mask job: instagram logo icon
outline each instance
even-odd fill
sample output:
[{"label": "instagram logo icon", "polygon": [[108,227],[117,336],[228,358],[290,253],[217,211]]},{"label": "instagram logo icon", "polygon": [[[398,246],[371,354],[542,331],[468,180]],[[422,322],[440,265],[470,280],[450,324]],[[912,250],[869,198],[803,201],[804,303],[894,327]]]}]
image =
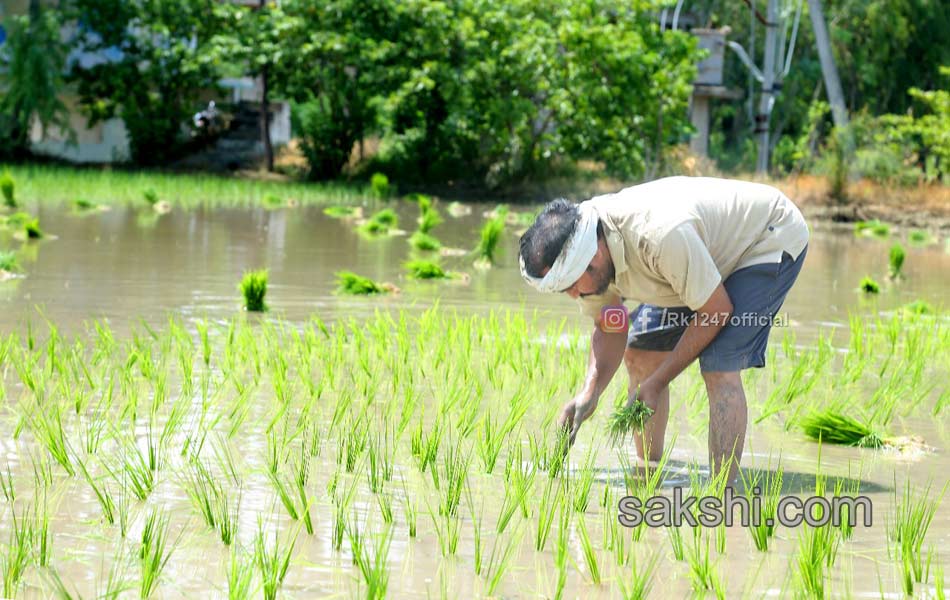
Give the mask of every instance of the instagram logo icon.
[{"label": "instagram logo icon", "polygon": [[628,328],[628,314],[625,306],[620,305],[616,306],[606,306],[601,309],[601,327],[602,331],[609,333],[626,332]]}]

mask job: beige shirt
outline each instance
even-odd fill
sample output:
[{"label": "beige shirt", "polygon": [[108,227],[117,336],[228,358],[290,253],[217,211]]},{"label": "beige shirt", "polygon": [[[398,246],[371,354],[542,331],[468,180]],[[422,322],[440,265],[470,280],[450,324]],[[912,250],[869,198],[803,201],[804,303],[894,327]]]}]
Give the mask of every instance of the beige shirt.
[{"label": "beige shirt", "polygon": [[591,202],[603,225],[606,241],[615,269],[615,280],[604,295],[579,298],[581,312],[598,321],[602,306],[620,303],[626,299],[667,307],[684,305],[696,310],[705,304],[717,286],[734,271],[756,264],[780,262],[784,251],[797,259],[809,240],[808,228],[799,209],[780,191],[764,184],[726,179],[693,177],[669,177],[593,198]]}]

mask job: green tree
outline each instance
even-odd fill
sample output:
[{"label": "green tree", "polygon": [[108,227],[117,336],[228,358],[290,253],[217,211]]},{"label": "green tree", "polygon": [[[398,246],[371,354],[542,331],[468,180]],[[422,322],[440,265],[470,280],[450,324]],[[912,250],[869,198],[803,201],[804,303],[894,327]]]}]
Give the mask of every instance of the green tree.
[{"label": "green tree", "polygon": [[143,165],[162,164],[181,155],[187,147],[190,118],[199,106],[199,99],[203,91],[214,88],[219,75],[220,61],[216,46],[210,42],[221,26],[213,0],[72,0],[68,14],[77,22],[78,30],[74,43],[88,58],[75,62],[69,78],[76,84],[81,104],[91,124],[113,117],[122,118],[129,132],[131,161]]},{"label": "green tree", "polygon": [[56,11],[42,10],[38,2],[33,2],[29,16],[16,16],[8,19],[9,37],[0,56],[3,66],[0,70],[0,89],[4,95],[0,99],[0,131],[7,141],[0,149],[0,156],[11,158],[23,158],[29,154],[29,136],[31,124],[35,118],[39,122],[45,135],[47,128],[54,126],[63,131],[69,131],[68,112],[60,97],[64,85],[63,76],[66,54],[66,49],[60,41],[60,24]]}]

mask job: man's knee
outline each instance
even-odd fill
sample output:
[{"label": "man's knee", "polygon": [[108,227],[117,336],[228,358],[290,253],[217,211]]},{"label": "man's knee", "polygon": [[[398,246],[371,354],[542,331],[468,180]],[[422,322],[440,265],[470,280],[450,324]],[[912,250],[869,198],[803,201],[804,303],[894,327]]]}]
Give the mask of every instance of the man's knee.
[{"label": "man's knee", "polygon": [[632,379],[642,382],[653,373],[670,352],[663,352],[642,350],[628,347],[625,352],[624,357],[624,361],[629,374]]},{"label": "man's knee", "polygon": [[717,371],[715,372],[704,372],[702,373],[707,389],[708,395],[711,401],[723,395],[743,394],[743,386],[740,371]]}]

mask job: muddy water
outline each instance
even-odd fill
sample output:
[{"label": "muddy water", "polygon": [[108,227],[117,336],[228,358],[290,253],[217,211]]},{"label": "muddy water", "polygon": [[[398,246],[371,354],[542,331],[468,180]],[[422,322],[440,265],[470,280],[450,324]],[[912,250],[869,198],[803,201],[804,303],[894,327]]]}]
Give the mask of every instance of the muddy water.
[{"label": "muddy water", "polygon": [[[481,313],[496,307],[536,309],[587,328],[569,298],[535,294],[521,282],[516,265],[517,235],[506,234],[498,268],[477,272],[466,257],[444,257],[442,266],[470,274],[467,280],[445,284],[407,281],[400,265],[413,255],[404,237],[367,238],[317,209],[178,211],[160,217],[124,208],[82,217],[58,209],[37,210],[44,229],[58,237],[22,246],[18,254],[27,276],[0,284],[0,333],[23,332],[25,321],[47,318],[66,334],[79,333],[90,319],[105,319],[120,336],[140,319],[159,324],[173,314],[188,320],[228,318],[240,310],[237,282],[245,269],[266,267],[271,271],[267,301],[275,314],[300,323],[315,314],[328,321],[341,316],[367,315],[379,308],[425,308],[435,303]],[[886,286],[888,242],[854,237],[848,229],[815,224],[806,266],[785,305],[798,344],[809,345],[822,330],[846,327],[849,313],[876,314],[918,299],[940,306],[950,291],[950,258],[941,244],[920,248],[909,247],[903,283]],[[942,486],[950,470],[948,425],[940,420],[914,419],[900,424],[938,449],[922,459],[859,450],[824,448],[821,471],[839,476],[861,470],[862,489],[874,501],[875,527],[858,531],[838,560],[831,584],[835,596],[899,595],[899,568],[886,549],[885,521],[891,514],[894,480]],[[472,528],[463,527],[457,560],[442,561],[431,521],[420,506],[418,541],[396,534],[390,555],[390,592],[404,597],[472,597],[483,593],[483,584],[472,574]],[[105,583],[113,540],[87,537],[88,527],[101,513],[88,487],[77,484],[54,503],[54,556],[63,561],[62,577],[88,596]],[[752,549],[747,532],[735,526],[727,532],[727,554],[712,558],[732,597],[786,596],[792,592],[788,574],[799,532],[781,529],[775,549],[763,555]],[[332,523],[325,503],[314,536],[302,536],[283,590],[291,597],[360,596],[364,590],[347,554],[333,551],[329,542]],[[213,536],[187,533],[176,550],[157,597],[221,597],[227,554]],[[818,447],[769,423],[750,427],[745,464],[762,467],[781,454],[789,493],[806,492],[814,486]],[[523,539],[498,594],[508,597],[551,596],[557,576],[550,547],[541,558],[533,552],[533,524],[525,523]],[[673,418],[668,431],[678,433],[668,485],[688,482],[685,465],[694,460],[705,466],[705,435],[685,413],[682,401],[693,380],[678,382],[673,387]],[[663,555],[655,579],[655,597],[684,597],[691,591],[685,563],[673,563],[664,531],[649,530],[635,552],[646,561],[654,548]],[[248,486],[242,504],[240,535],[249,544],[258,513],[274,510],[271,490],[258,451],[247,452]],[[369,299],[335,296],[333,273],[344,268],[402,288],[398,296]],[[475,245],[485,204],[466,217],[446,219],[434,232],[445,244],[468,249]],[[928,542],[938,548],[937,562],[950,566],[950,504],[944,503],[931,526]],[[172,506],[176,524],[188,523],[190,504],[176,482],[164,481],[151,498]],[[577,569],[569,568],[566,597],[610,597],[617,585],[591,586]],[[598,481],[610,482],[616,494],[623,492],[616,460],[606,450],[597,455]],[[867,301],[854,290],[863,275],[870,275],[886,285],[880,297]],[[0,462],[18,450],[7,438],[15,423],[13,412],[3,409]],[[42,578],[33,573],[22,596],[48,597]],[[410,204],[399,208],[403,226],[411,230],[416,208]],[[488,497],[483,527],[491,529],[498,509]],[[374,505],[357,504],[373,529]],[[759,376],[752,393],[768,394],[768,381]],[[605,581],[619,575],[602,556]],[[4,506],[1,532],[6,540],[10,510]],[[21,246],[0,233],[0,247]],[[599,548],[601,530],[591,527],[590,536]],[[572,540],[572,554],[580,560],[578,541]],[[589,511],[601,512],[593,495]],[[587,451],[582,439],[575,451]]]}]

